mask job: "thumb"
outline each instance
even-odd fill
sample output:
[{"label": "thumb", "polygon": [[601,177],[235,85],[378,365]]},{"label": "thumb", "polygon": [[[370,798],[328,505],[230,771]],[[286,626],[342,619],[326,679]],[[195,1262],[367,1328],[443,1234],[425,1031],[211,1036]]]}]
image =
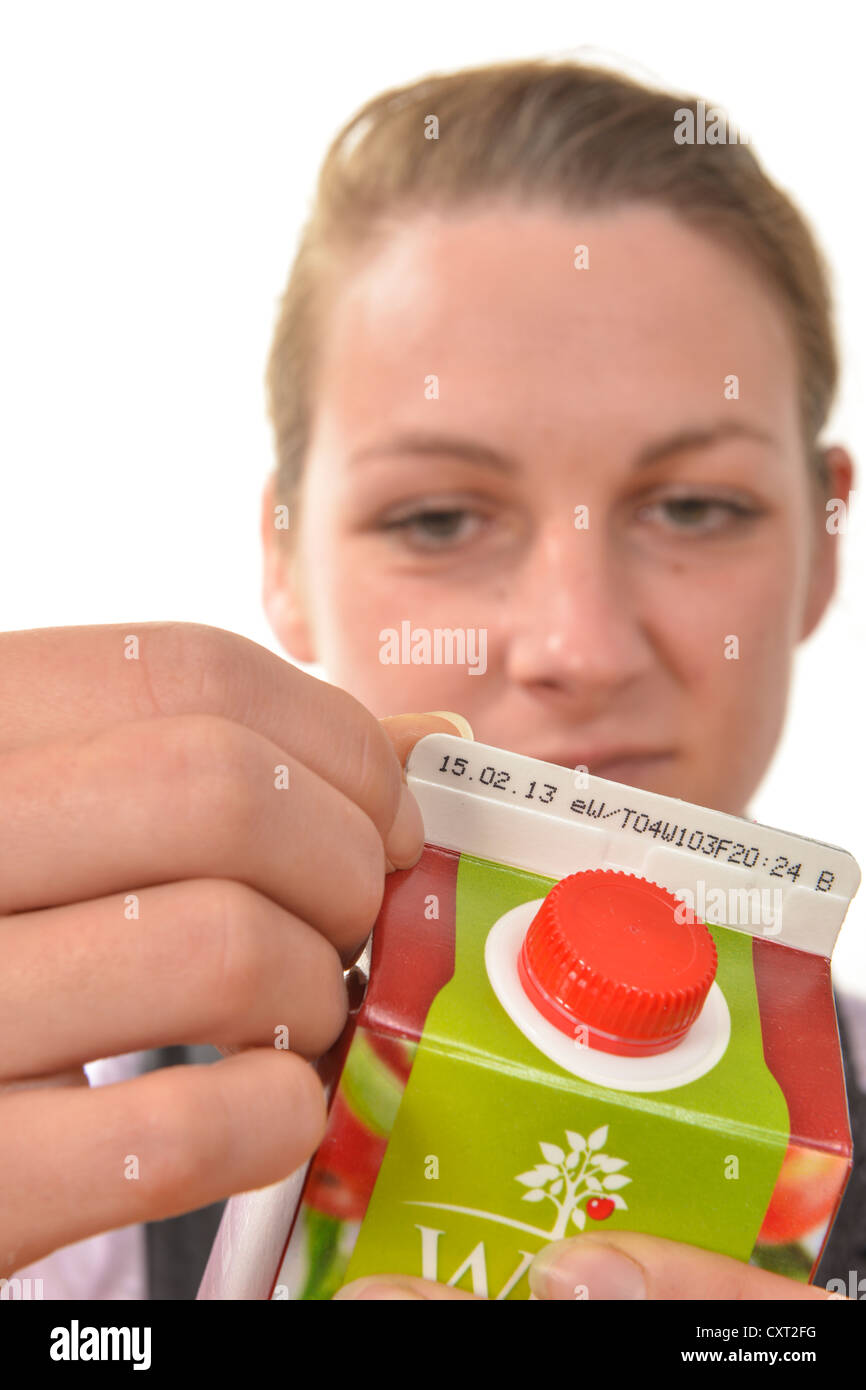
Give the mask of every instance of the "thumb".
[{"label": "thumb", "polygon": [[529,1272],[530,1287],[537,1299],[557,1301],[587,1298],[598,1300],[618,1299],[681,1300],[827,1300],[829,1291],[756,1268],[734,1258],[649,1235],[620,1231],[613,1234],[592,1233],[548,1245],[534,1260]]},{"label": "thumb", "polygon": [[416,743],[428,734],[442,732],[473,740],[474,734],[468,721],[461,715],[447,711],[434,711],[425,713],[411,713],[384,717],[379,721],[390,739],[402,767]]}]

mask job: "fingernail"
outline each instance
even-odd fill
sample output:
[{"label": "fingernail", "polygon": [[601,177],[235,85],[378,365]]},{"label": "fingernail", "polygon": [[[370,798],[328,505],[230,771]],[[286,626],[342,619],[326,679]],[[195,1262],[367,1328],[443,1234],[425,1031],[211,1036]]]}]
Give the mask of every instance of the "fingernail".
[{"label": "fingernail", "polygon": [[438,711],[427,711],[428,714],[434,715],[445,719],[454,724],[457,731],[461,737],[469,740],[474,741],[474,734],[471,726],[466,718],[461,715],[448,711],[436,710]]},{"label": "fingernail", "polygon": [[340,1289],[334,1296],[334,1300],[384,1300],[391,1301],[404,1300],[425,1301],[421,1296],[409,1288],[383,1282],[377,1282],[376,1278],[366,1278],[354,1281]]},{"label": "fingernail", "polygon": [[556,1242],[545,1248],[533,1262],[529,1270],[530,1287],[536,1298],[554,1301],[595,1300],[642,1300],[648,1296],[642,1268],[622,1252],[611,1247],[584,1243],[579,1238],[575,1241]]},{"label": "fingernail", "polygon": [[396,816],[385,842],[385,850],[388,861],[396,868],[408,868],[416,863],[423,849],[424,837],[424,828],[423,821],[418,803],[405,782],[402,787]]}]

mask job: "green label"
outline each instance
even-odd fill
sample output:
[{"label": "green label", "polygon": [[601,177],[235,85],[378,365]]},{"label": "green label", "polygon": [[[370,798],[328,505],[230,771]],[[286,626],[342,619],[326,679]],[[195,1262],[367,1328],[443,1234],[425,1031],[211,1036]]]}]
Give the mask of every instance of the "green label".
[{"label": "green label", "polygon": [[492,926],[512,907],[545,896],[556,881],[462,855],[457,876],[455,974],[433,1002],[346,1279],[387,1272],[417,1274],[494,1298],[529,1298],[526,1270],[532,1257],[549,1241],[589,1230],[632,1230],[658,1235],[748,1260],[771,1196],[790,1135],[786,1100],[764,1061],[749,934],[711,926],[718,954],[717,981],[731,1013],[731,1037],[723,1058],[701,1078],[667,1091],[628,1093],[576,1078],[539,1052],[505,1013],[488,980],[483,949]]}]

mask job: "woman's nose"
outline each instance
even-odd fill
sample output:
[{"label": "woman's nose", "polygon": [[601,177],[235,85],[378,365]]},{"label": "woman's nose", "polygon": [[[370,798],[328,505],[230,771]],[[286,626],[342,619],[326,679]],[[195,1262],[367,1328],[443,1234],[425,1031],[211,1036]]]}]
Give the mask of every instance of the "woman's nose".
[{"label": "woman's nose", "polygon": [[511,680],[527,684],[562,685],[576,684],[606,693],[645,674],[653,663],[652,641],[643,624],[640,585],[627,559],[603,525],[598,524],[577,530],[567,517],[538,530],[522,561],[510,575],[500,630],[506,643],[506,666]]}]

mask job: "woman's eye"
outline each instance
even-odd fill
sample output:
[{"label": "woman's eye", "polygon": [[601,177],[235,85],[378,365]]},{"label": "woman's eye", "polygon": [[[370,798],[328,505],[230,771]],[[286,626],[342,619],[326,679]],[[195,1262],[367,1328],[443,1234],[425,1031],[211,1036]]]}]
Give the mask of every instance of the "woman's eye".
[{"label": "woman's eye", "polygon": [[685,533],[705,534],[718,532],[759,515],[756,509],[728,499],[695,495],[659,499],[641,508],[638,514],[641,519],[651,519],[660,515],[665,523],[673,530]]},{"label": "woman's eye", "polygon": [[397,533],[416,547],[430,550],[442,549],[467,539],[467,529],[466,522],[470,523],[468,530],[471,534],[471,524],[478,521],[477,515],[465,509],[448,509],[442,508],[416,512],[381,523],[382,530],[391,533]]}]

